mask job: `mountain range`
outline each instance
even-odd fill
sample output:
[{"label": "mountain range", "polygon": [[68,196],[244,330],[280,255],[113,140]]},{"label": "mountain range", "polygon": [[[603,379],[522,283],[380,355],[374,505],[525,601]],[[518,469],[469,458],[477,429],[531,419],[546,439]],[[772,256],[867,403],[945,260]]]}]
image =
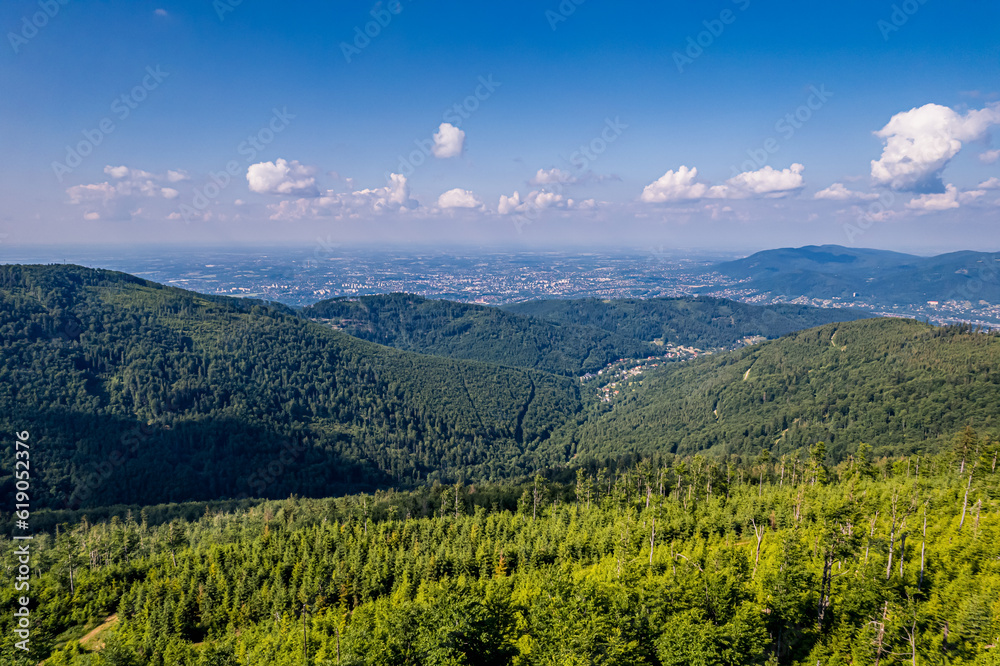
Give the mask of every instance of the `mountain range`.
[{"label": "mountain range", "polygon": [[[570,463],[640,453],[729,455],[790,454],[826,440],[835,459],[847,456],[862,440],[884,453],[933,449],[966,424],[995,429],[994,407],[1000,397],[1000,338],[965,327],[939,329],[903,319],[853,319],[852,313],[790,306],[758,307],[710,299],[605,302],[592,300],[527,303],[500,310],[398,295],[323,302],[301,312],[271,303],[193,293],[120,273],[64,266],[0,266],[0,427],[33,435],[35,507],[65,508],[297,494],[318,496],[452,480],[503,480]],[[710,347],[732,346],[746,335],[781,336],[776,339],[683,363],[660,363],[633,370],[620,367],[588,383],[571,376],[613,360],[657,349],[654,341]],[[13,489],[14,477],[0,477],[0,492]],[[12,442],[4,441],[4,454],[13,459]]]},{"label": "mountain range", "polygon": [[757,253],[745,258],[716,265],[715,269],[723,275],[743,281],[742,288],[775,296],[819,298],[868,299],[883,302],[923,304],[929,301],[968,301],[974,304],[984,301],[991,304],[1000,304],[1000,253],[961,251],[930,257],[924,257],[881,250],[847,248],[834,245],[769,250]]}]

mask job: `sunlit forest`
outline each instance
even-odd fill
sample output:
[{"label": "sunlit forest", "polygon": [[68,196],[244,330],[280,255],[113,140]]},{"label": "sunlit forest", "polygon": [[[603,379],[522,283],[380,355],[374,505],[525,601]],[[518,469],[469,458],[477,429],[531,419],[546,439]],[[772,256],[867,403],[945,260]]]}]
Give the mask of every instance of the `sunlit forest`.
[{"label": "sunlit forest", "polygon": [[[831,466],[823,442],[803,456],[746,460],[656,457],[601,467],[569,469],[502,485],[438,485],[407,493],[393,491],[331,499],[268,501],[234,512],[211,511],[191,520],[169,517],[182,506],[63,525],[44,539],[34,579],[36,639],[53,653],[46,664],[713,664],[998,664],[1000,656],[1000,489],[996,441],[968,429],[955,437],[951,451],[940,455],[872,459],[864,443],[850,459]],[[5,663],[29,663],[7,648]]]}]

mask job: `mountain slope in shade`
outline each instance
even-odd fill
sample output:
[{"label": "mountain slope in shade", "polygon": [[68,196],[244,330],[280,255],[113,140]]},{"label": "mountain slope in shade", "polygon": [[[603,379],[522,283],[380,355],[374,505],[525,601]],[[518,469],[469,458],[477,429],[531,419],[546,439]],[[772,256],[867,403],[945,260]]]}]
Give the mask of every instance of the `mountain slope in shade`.
[{"label": "mountain slope in shade", "polygon": [[870,315],[856,310],[840,309],[823,309],[787,304],[758,306],[721,299],[703,297],[611,300],[589,299],[531,301],[504,307],[508,311],[566,325],[570,323],[587,325],[620,335],[647,341],[659,340],[663,342],[703,348],[729,347],[746,337],[776,338],[797,331],[833,322],[856,320]]},{"label": "mountain slope in shade", "polygon": [[302,314],[309,318],[326,322],[356,337],[404,350],[541,370],[566,375],[577,375],[596,370],[620,358],[646,357],[657,352],[657,348],[646,340],[636,339],[593,327],[570,322],[557,323],[512,313],[493,307],[441,300],[433,300],[409,294],[385,295],[330,299],[302,309]]},{"label": "mountain slope in shade", "polygon": [[[28,430],[33,440],[35,507],[149,503],[254,495],[322,495],[456,474],[483,478],[524,472],[565,456],[562,447],[551,442],[551,432],[580,409],[579,382],[549,374],[403,352],[361,340],[308,321],[283,307],[225,297],[212,297],[163,286],[120,273],[69,266],[1,266],[0,273],[0,426],[8,432]],[[0,492],[11,490],[10,464],[0,482]],[[12,441],[6,438],[3,452],[13,460]]]}]

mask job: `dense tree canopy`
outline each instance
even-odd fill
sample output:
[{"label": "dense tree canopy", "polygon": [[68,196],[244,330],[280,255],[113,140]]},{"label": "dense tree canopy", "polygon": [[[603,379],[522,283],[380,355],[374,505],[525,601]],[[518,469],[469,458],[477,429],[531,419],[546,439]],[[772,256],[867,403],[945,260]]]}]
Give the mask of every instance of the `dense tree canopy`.
[{"label": "dense tree canopy", "polygon": [[[300,318],[284,308],[230,298],[211,298],[110,272],[62,266],[54,267],[0,267],[0,423],[7,432],[28,430],[46,446],[38,451],[38,507],[160,502],[250,495],[285,496],[292,491],[315,496],[442,476],[498,476],[546,463],[533,457],[553,455],[546,443],[555,428],[581,409],[578,382],[549,374],[408,353],[366,342]],[[5,465],[0,481],[2,491],[12,489],[12,468]],[[5,452],[12,460],[11,441],[3,441]]]},{"label": "dense tree canopy", "polygon": [[935,438],[949,435],[969,423],[994,431],[998,425],[996,406],[1000,397],[1000,335],[973,331],[967,326],[936,328],[910,320],[874,319],[823,326],[726,354],[674,365],[649,373],[575,433],[579,453],[605,455],[614,451],[667,451],[685,454],[703,451],[752,455],[764,450],[781,455],[825,440],[834,459],[843,459],[862,440],[884,454],[934,449],[942,445]]},{"label": "dense tree canopy", "polygon": [[[544,478],[503,486],[434,486],[410,493],[389,492],[327,500],[288,499],[230,513],[206,512],[201,519],[150,525],[144,515],[65,526],[57,537],[46,536],[34,588],[37,650],[28,661],[6,646],[4,663],[31,663],[52,652],[48,664],[484,664],[712,664],[912,663],[995,664],[1000,627],[1000,478],[992,461],[998,447],[976,435],[978,457],[964,462],[951,453],[930,457],[846,461],[838,465],[814,458],[731,462],[704,458],[644,459],[630,466],[579,469],[566,484]],[[92,625],[110,618],[100,639],[80,639]],[[816,476],[816,465],[830,468],[825,476]]]}]

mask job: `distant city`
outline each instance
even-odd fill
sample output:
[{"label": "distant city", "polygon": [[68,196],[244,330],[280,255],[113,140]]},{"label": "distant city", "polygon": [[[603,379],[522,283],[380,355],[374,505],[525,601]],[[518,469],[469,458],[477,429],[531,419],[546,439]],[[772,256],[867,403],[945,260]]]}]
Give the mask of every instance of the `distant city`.
[{"label": "distant city", "polygon": [[163,249],[133,249],[126,252],[94,249],[6,248],[0,263],[69,263],[130,273],[148,280],[208,294],[265,299],[299,308],[329,298],[404,292],[430,297],[496,306],[536,299],[604,298],[608,299],[709,296],[756,304],[790,303],[826,308],[855,308],[885,316],[911,317],[937,324],[964,322],[991,328],[1000,327],[1000,303],[961,301],[909,303],[887,302],[870,298],[819,298],[798,294],[777,294],[755,289],[749,280],[737,280],[712,270],[716,264],[744,256],[735,254],[687,254],[680,251],[649,248],[622,252],[425,250],[351,248],[319,243],[315,248]]}]

